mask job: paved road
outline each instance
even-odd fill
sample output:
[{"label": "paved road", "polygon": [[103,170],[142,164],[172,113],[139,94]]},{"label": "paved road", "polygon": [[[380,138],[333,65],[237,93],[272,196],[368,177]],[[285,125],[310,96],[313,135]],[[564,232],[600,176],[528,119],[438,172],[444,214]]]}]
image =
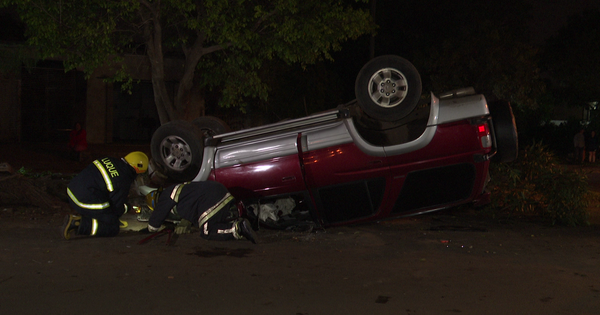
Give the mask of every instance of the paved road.
[{"label": "paved road", "polygon": [[[136,244],[146,236],[133,231],[125,231],[116,238],[61,240],[57,231],[63,214],[28,214],[11,215],[4,212],[0,218],[5,226],[0,232],[0,314],[272,314],[276,315],[365,314],[600,314],[600,255],[599,228],[595,226],[583,228],[552,228],[522,223],[501,225],[458,213],[427,215],[421,217],[308,233],[260,230],[261,244],[254,245],[247,241],[211,242],[200,239],[197,233],[179,237],[173,246],[165,246],[166,237],[157,238],[143,245]],[[134,217],[128,216],[131,229],[138,229]]]},{"label": "paved road", "polygon": [[[0,314],[275,314],[307,315],[332,314],[600,314],[600,207],[592,205],[592,226],[579,228],[545,227],[528,223],[500,224],[478,218],[470,213],[444,212],[407,219],[307,233],[260,230],[261,244],[255,245],[245,241],[227,242],[210,242],[202,240],[197,233],[180,237],[173,246],[165,246],[165,236],[139,246],[137,242],[146,237],[135,232],[142,226],[129,215],[130,229],[113,238],[63,241],[57,232],[66,210],[18,209],[0,208]],[[40,169],[71,173],[87,164],[66,162],[59,153],[45,147],[1,146],[0,157],[16,167],[34,165]],[[600,191],[600,169],[584,165],[594,191]],[[94,151],[98,154],[129,152],[131,147],[112,146]]]}]

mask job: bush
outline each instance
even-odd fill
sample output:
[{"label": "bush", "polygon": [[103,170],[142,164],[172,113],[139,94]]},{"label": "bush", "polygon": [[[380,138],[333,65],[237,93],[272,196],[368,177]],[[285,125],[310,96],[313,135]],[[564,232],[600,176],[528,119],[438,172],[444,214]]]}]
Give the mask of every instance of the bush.
[{"label": "bush", "polygon": [[492,202],[488,209],[494,217],[536,217],[548,222],[553,225],[587,225],[589,216],[588,209],[590,195],[587,184],[587,177],[580,172],[571,170],[559,164],[553,153],[540,143],[535,143],[520,151],[518,159],[510,164],[500,163],[491,165],[490,170],[492,181],[489,186],[492,193]]}]

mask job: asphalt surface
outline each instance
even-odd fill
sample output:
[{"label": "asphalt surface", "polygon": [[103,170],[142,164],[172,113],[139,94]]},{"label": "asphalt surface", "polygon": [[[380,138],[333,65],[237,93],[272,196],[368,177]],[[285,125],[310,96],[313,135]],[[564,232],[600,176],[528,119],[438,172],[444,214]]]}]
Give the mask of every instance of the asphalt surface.
[{"label": "asphalt surface", "polygon": [[[262,229],[257,232],[260,240],[256,246],[248,241],[214,242],[203,240],[197,232],[172,238],[167,246],[168,235],[164,234],[141,244],[149,235],[137,232],[144,226],[132,212],[124,217],[129,225],[115,238],[79,238],[67,241],[61,238],[59,228],[69,209],[6,205],[0,202],[0,314],[271,314],[275,315],[362,314],[600,314],[600,224],[582,227],[552,227],[520,220],[501,222],[487,218],[472,209],[445,211],[409,218],[352,226],[309,231],[278,231]],[[59,155],[46,151],[33,151],[22,147],[14,149],[12,157],[17,162],[45,158],[43,167],[83,167],[84,163],[68,163],[58,157],[52,164],[48,160]],[[117,153],[130,151],[128,147],[110,149]],[[600,173],[592,170],[590,174],[600,183]],[[14,157],[19,149],[26,156]]]},{"label": "asphalt surface", "polygon": [[441,314],[450,313],[473,314],[600,314],[600,248],[598,227],[574,228],[546,227],[525,222],[502,225],[479,219],[476,215],[459,213],[430,215],[407,219],[308,232],[259,230],[260,243],[255,245],[248,241],[212,242],[201,239],[197,233],[179,236],[167,245],[168,235],[164,234],[141,244],[149,235],[136,232],[145,225],[136,221],[134,215],[127,215],[130,229],[113,238],[83,238],[66,241],[59,237],[62,214],[31,214],[2,215],[4,228],[0,230],[0,314],[7,314],[303,314]]}]

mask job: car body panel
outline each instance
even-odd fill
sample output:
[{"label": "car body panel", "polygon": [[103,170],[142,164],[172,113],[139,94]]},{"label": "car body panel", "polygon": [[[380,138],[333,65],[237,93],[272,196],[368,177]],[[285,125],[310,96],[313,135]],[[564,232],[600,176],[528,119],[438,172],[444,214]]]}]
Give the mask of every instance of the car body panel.
[{"label": "car body panel", "polygon": [[459,98],[443,99],[439,102],[441,103],[439,113],[439,117],[436,124],[443,124],[471,117],[484,116],[489,114],[489,110],[487,106],[487,102],[484,96],[480,94],[476,95],[471,95]]},{"label": "car body panel", "polygon": [[240,199],[255,198],[263,197],[271,195],[276,195],[306,190],[306,187],[297,153],[285,156],[276,157],[260,161],[241,164],[215,169],[213,179],[222,183],[227,187],[233,195]]},{"label": "car body panel", "polygon": [[[411,215],[445,208],[469,202],[475,203],[488,200],[484,191],[488,178],[489,157],[494,151],[490,129],[490,114],[484,95],[468,95],[463,97],[440,99],[431,93],[428,118],[421,135],[405,142],[381,146],[372,144],[363,138],[353,117],[346,115],[340,108],[306,117],[265,126],[215,136],[216,144],[205,146],[202,167],[194,180],[214,180],[223,183],[238,200],[254,202],[288,196],[303,199],[315,221],[323,226],[353,223],[382,218]],[[402,125],[394,131],[402,132]]]}]

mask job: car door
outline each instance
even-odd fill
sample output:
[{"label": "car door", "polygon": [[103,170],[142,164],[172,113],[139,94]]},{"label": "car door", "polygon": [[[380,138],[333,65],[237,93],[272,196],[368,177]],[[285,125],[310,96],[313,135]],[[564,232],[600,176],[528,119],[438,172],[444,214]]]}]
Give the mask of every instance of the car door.
[{"label": "car door", "polygon": [[306,187],[303,179],[301,167],[298,155],[297,141],[298,135],[297,131],[288,133],[246,140],[224,145],[218,147],[215,154],[214,180],[221,182],[228,188],[233,195],[240,199],[255,199],[270,196],[277,196],[297,192],[306,191]]},{"label": "car door", "polygon": [[303,133],[301,137],[301,153],[306,183],[313,197],[321,219],[325,225],[358,220],[375,216],[378,212],[385,198],[386,189],[390,178],[390,171],[384,157],[368,155],[355,145],[346,128],[344,123],[341,122],[335,126],[327,129]]}]

